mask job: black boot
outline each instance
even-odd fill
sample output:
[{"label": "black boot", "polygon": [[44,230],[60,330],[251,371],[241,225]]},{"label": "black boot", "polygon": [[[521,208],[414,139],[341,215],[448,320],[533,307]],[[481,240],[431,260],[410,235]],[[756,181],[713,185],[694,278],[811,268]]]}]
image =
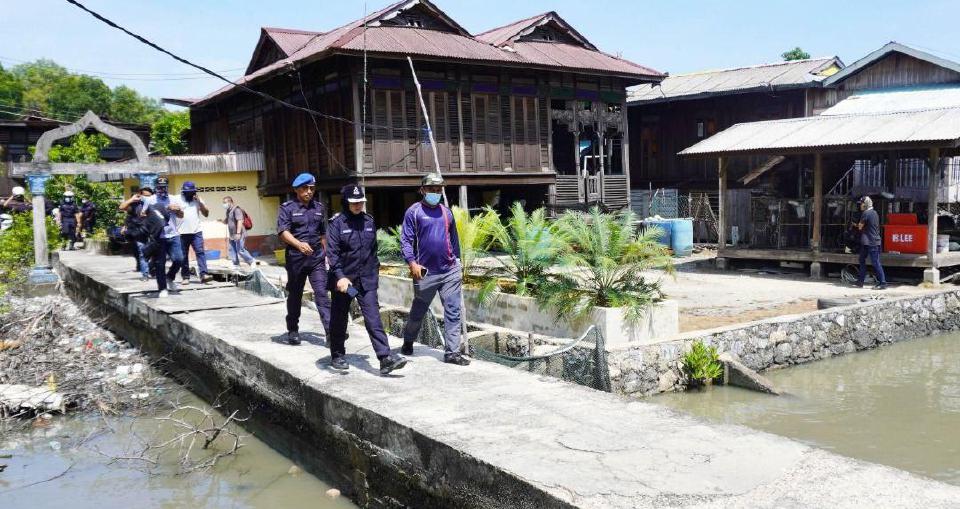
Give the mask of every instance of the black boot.
[{"label": "black boot", "polygon": [[408,343],[404,342],[400,350],[401,355],[412,356],[413,354],[413,343]]},{"label": "black boot", "polygon": [[300,345],[301,342],[298,331],[289,331],[287,335],[287,340],[288,344],[293,346]]},{"label": "black boot", "polygon": [[330,366],[334,369],[339,370],[346,370],[350,367],[343,356],[334,356],[331,360]]}]

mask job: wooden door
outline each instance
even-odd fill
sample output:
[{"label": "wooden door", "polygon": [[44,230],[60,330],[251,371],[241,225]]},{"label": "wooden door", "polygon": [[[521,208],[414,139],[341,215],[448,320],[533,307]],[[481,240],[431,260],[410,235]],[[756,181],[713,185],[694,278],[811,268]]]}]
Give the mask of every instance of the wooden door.
[{"label": "wooden door", "polygon": [[502,160],[502,151],[500,129],[499,96],[484,94],[474,94],[473,99],[473,129],[474,133],[473,154],[474,168],[478,171],[502,171],[503,167]]}]

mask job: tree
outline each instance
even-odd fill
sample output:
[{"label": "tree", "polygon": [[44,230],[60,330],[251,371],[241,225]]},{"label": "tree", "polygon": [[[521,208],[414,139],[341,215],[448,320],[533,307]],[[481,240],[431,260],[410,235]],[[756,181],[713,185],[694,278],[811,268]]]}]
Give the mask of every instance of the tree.
[{"label": "tree", "polygon": [[782,53],[782,58],[786,61],[790,61],[810,59],[811,55],[803,50],[799,47],[795,47],[795,48],[786,52]]},{"label": "tree", "polygon": [[50,162],[61,163],[67,162],[86,163],[93,163],[104,162],[100,155],[101,151],[110,145],[110,139],[103,134],[99,133],[88,135],[83,132],[71,137],[69,145],[55,145],[51,147],[48,156]]},{"label": "tree", "polygon": [[78,117],[88,110],[102,117],[108,117],[111,109],[112,94],[110,88],[99,79],[84,75],[67,75],[50,92],[47,98],[48,112],[61,119],[73,119]]},{"label": "tree", "polygon": [[112,121],[139,124],[151,124],[161,117],[163,111],[159,104],[156,100],[141,96],[134,89],[121,85],[113,89],[109,117]]},{"label": "tree", "polygon": [[[90,110],[104,118],[119,122],[150,124],[160,117],[163,110],[155,99],[143,97],[131,88],[121,85],[112,90],[99,78],[81,74],[75,74],[50,60],[41,59],[33,62],[20,64],[12,68],[10,73],[19,85],[19,102],[5,109],[64,120],[75,120]],[[5,98],[5,90],[14,88],[13,84],[5,85],[3,74],[0,69],[0,104],[11,101]]]},{"label": "tree", "polygon": [[23,87],[18,78],[12,73],[6,70],[0,64],[0,118],[7,119],[12,119],[18,116],[16,113],[6,113],[20,111],[22,105],[23,91]]},{"label": "tree", "polygon": [[153,151],[157,152],[163,155],[174,155],[186,153],[188,146],[186,135],[190,128],[190,122],[189,111],[177,112],[165,112],[151,125],[151,143]]}]

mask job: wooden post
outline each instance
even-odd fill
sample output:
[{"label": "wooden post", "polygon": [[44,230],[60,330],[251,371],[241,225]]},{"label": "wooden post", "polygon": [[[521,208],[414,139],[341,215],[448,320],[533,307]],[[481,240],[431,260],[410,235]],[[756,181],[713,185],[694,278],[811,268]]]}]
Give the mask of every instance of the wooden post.
[{"label": "wooden post", "polygon": [[725,196],[727,189],[727,162],[722,156],[718,160],[718,176],[719,200],[718,235],[718,257],[722,252],[726,246],[727,234],[727,220],[725,208]]},{"label": "wooden post", "polygon": [[929,178],[928,201],[928,240],[927,251],[932,270],[937,270],[936,253],[937,229],[938,196],[939,186],[939,170],[940,148],[931,148],[929,154]]},{"label": "wooden post", "polygon": [[356,174],[362,178],[364,160],[365,142],[363,134],[365,132],[364,125],[367,121],[364,117],[364,109],[361,101],[359,85],[355,76],[354,76],[352,89],[354,114],[354,120],[355,170]]},{"label": "wooden post", "polygon": [[468,201],[468,187],[465,185],[460,185],[459,188],[458,205],[465,210],[469,210]]},{"label": "wooden post", "polygon": [[622,166],[625,176],[626,188],[627,210],[632,210],[631,195],[631,173],[629,153],[630,150],[629,137],[628,107],[626,101],[621,103],[621,124],[620,128],[622,139]]},{"label": "wooden post", "polygon": [[460,172],[466,172],[465,150],[462,105],[462,90],[458,87],[456,94],[458,125],[458,131],[459,141],[458,146],[459,162]]},{"label": "wooden post", "polygon": [[822,154],[818,153],[814,155],[814,201],[812,215],[812,230],[811,248],[813,252],[819,253],[821,249],[821,237],[823,201],[823,175]]}]

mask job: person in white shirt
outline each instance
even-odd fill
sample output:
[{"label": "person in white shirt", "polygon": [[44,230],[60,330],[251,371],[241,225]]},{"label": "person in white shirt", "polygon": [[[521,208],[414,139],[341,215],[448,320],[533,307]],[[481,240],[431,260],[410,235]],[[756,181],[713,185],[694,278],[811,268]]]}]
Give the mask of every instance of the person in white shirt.
[{"label": "person in white shirt", "polygon": [[181,194],[170,197],[171,203],[179,206],[184,214],[176,220],[177,231],[180,236],[180,243],[182,247],[184,263],[181,269],[182,284],[188,284],[190,279],[188,256],[191,246],[197,261],[198,273],[202,284],[210,279],[206,262],[200,216],[207,217],[210,213],[202,199],[198,196],[195,184],[191,181],[185,181],[181,187]]}]

